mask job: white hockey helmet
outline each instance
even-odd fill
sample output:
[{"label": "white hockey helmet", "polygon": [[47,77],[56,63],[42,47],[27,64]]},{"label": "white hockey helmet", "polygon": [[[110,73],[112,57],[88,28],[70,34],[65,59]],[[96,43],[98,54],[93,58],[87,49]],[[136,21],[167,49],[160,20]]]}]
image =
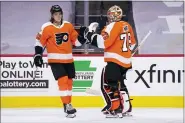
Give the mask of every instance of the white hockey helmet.
[{"label": "white hockey helmet", "polygon": [[121,8],[119,6],[116,5],[112,6],[112,7],[108,9],[107,13],[107,17],[109,22],[113,22],[120,21],[122,17],[123,12]]}]

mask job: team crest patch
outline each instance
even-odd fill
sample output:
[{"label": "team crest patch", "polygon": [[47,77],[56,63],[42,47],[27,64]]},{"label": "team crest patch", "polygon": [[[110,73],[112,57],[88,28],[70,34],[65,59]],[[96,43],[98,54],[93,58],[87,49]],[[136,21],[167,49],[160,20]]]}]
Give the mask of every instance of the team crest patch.
[{"label": "team crest patch", "polygon": [[55,36],[57,45],[59,45],[63,43],[63,42],[67,42],[69,37],[68,33],[59,33],[55,34]]},{"label": "team crest patch", "polygon": [[63,37],[63,41],[67,41],[68,39],[68,35],[66,33]]},{"label": "team crest patch", "polygon": [[124,32],[128,32],[129,31],[128,26],[129,25],[125,25],[123,29]]}]

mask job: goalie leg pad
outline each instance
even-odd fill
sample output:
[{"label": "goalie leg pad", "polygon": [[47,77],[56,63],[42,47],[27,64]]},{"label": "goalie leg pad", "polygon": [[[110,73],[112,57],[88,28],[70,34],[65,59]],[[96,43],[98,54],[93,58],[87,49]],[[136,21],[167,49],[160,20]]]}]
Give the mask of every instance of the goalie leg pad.
[{"label": "goalie leg pad", "polygon": [[128,110],[130,109],[130,102],[128,94],[124,91],[120,91],[120,95],[121,101],[122,106],[124,107],[122,112],[124,113],[129,111]]},{"label": "goalie leg pad", "polygon": [[131,100],[133,99],[130,99],[129,93],[127,88],[125,84],[124,83],[124,78],[125,80],[124,75],[122,79],[121,77],[120,84],[120,92],[121,104],[124,108],[123,109],[123,113],[127,112],[131,112],[132,111],[132,107]]},{"label": "goalie leg pad", "polygon": [[118,88],[117,81],[108,81],[107,84],[107,86],[105,86],[106,92],[107,92],[109,97],[110,97],[112,105],[110,110],[115,110],[119,108],[120,104],[120,93]]},{"label": "goalie leg pad", "polygon": [[105,67],[102,72],[101,83],[101,90],[105,100],[107,104],[103,109],[102,111],[105,112],[103,111],[110,110],[114,110],[119,108],[120,104],[120,94],[118,86],[118,82],[116,81],[106,81],[105,77],[104,79],[105,71]]},{"label": "goalie leg pad", "polygon": [[104,112],[110,109],[112,105],[111,100],[107,93],[106,92],[105,87],[104,87],[106,84],[104,76],[105,74],[105,68],[103,68],[101,76],[101,91],[103,95],[103,97],[106,103],[106,105],[102,110],[102,112]]}]

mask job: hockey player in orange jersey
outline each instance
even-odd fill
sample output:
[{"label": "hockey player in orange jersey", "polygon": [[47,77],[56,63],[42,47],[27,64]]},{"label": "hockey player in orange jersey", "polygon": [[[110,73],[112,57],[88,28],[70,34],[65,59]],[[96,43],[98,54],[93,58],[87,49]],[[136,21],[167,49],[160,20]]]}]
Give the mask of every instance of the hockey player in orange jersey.
[{"label": "hockey player in orange jersey", "polygon": [[[115,5],[110,8],[107,13],[108,22],[109,24],[101,31],[101,35],[100,35],[93,31],[88,31],[85,36],[90,42],[93,45],[104,49],[104,61],[108,63],[107,64],[103,70],[102,72],[101,83],[101,90],[107,103],[107,105],[103,108],[102,112],[107,115],[105,116],[108,117],[123,117],[123,115],[128,114],[132,109],[132,105],[131,105],[129,96],[128,91],[124,83],[125,75],[126,77],[126,72],[132,67],[131,62],[131,53],[134,48],[136,43],[135,40],[134,34],[132,28],[129,23],[125,22],[126,21],[121,21],[122,15],[122,9],[118,6]],[[92,22],[89,27],[94,27]],[[98,23],[94,23],[95,26]]]},{"label": "hockey player in orange jersey", "polygon": [[50,22],[48,22],[42,25],[41,30],[38,34],[37,33],[36,40],[34,62],[37,67],[42,67],[43,62],[42,57],[42,55],[44,47],[46,47],[48,58],[48,62],[51,67],[52,72],[54,77],[58,82],[59,89],[61,93],[61,99],[63,103],[64,107],[64,112],[67,113],[67,117],[75,117],[76,109],[72,107],[71,103],[72,89],[72,80],[75,76],[75,70],[72,53],[72,45],[76,46],[80,46],[85,43],[86,40],[85,40],[83,36],[83,32],[84,28],[80,28],[80,32],[78,36],[78,34],[71,23],[63,20],[63,13],[62,8],[58,5],[53,5],[50,10],[51,14],[51,18]]}]

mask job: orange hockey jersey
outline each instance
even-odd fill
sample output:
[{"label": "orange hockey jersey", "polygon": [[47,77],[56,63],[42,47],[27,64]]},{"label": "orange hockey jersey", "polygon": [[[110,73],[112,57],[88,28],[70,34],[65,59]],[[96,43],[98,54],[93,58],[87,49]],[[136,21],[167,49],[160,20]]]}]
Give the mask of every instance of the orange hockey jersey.
[{"label": "orange hockey jersey", "polygon": [[120,22],[115,22],[111,23],[105,27],[102,31],[101,36],[99,35],[97,38],[98,47],[100,48],[104,48],[104,58],[105,62],[113,62],[119,64],[119,65],[124,67],[127,68],[131,67],[131,51],[134,47],[136,43],[132,27],[128,23],[123,21],[118,21]]},{"label": "orange hockey jersey", "polygon": [[48,55],[48,63],[69,63],[73,62],[72,49],[72,45],[79,46],[81,45],[77,38],[78,34],[74,28],[72,24],[66,21],[63,21],[63,24],[59,27],[56,26],[50,22],[48,22],[44,24],[43,25],[40,32],[37,34],[36,39],[36,46],[46,47],[46,48]]}]

